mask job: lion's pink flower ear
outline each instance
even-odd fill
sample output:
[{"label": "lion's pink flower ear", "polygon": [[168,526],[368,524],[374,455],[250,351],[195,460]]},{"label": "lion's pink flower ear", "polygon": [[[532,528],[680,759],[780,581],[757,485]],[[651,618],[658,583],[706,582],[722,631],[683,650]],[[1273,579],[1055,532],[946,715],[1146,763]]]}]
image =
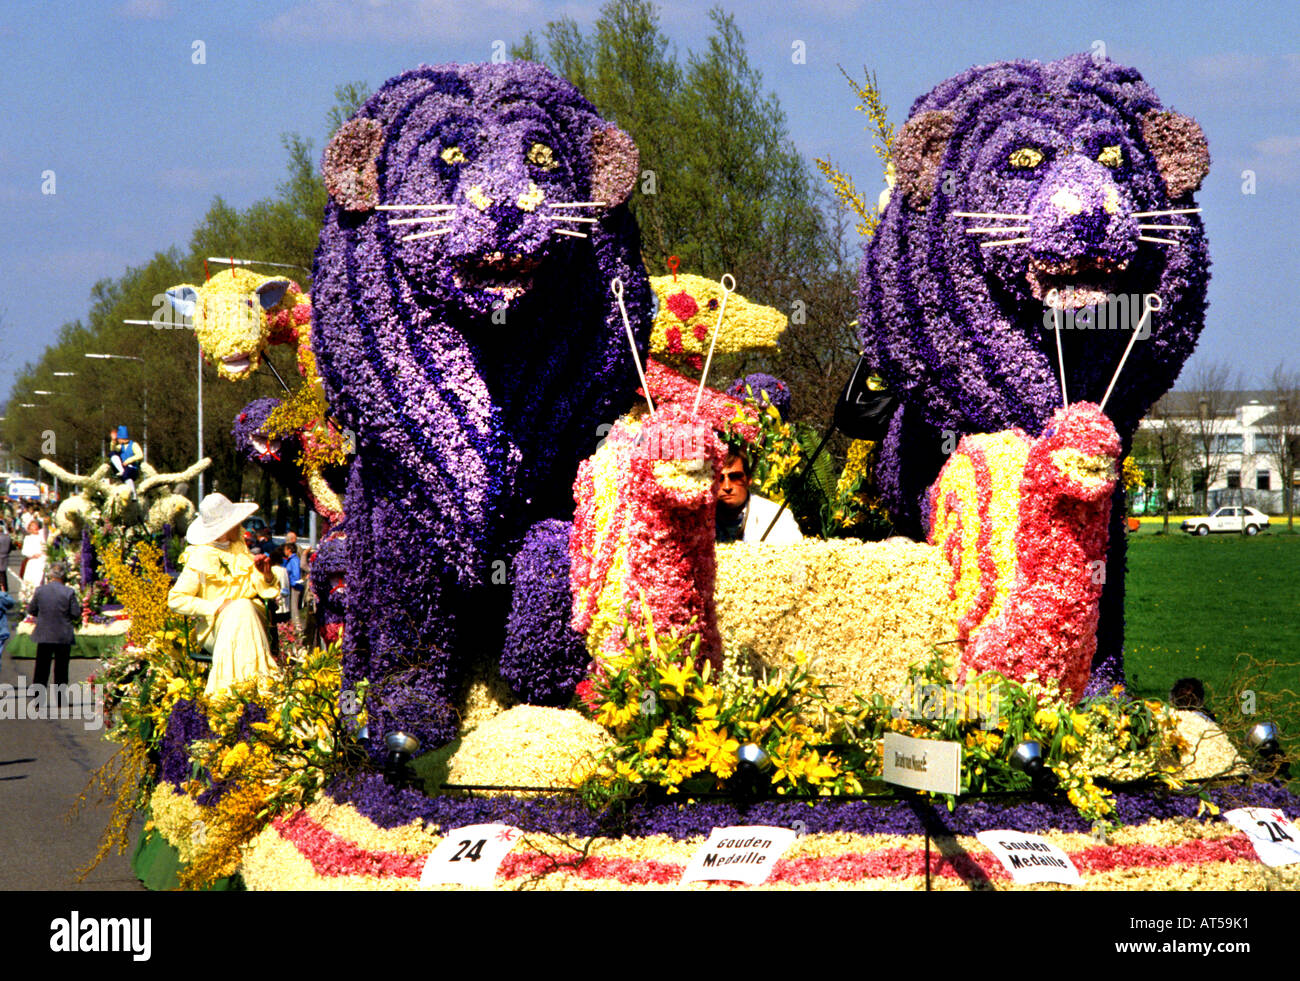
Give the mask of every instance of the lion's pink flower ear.
[{"label": "lion's pink flower ear", "polygon": [[929,110],[917,114],[908,120],[899,132],[894,145],[892,159],[897,174],[897,189],[904,194],[909,205],[915,210],[921,210],[928,206],[937,184],[939,167],[955,126],[955,116],[950,110]]},{"label": "lion's pink flower ear", "polygon": [[383,139],[383,128],[377,120],[368,118],[354,118],[339,128],[327,145],[322,160],[322,170],[327,191],[342,208],[349,211],[365,211],[373,209],[378,203],[378,185],[376,161]]},{"label": "lion's pink flower ear", "polygon": [[1142,119],[1143,137],[1156,162],[1171,199],[1176,199],[1191,191],[1198,189],[1209,170],[1210,160],[1207,141],[1201,128],[1195,119],[1173,111],[1147,113]]},{"label": "lion's pink flower ear", "polygon": [[625,202],[631,196],[639,171],[639,152],[631,137],[615,126],[596,131],[591,137],[592,171],[591,200],[604,202],[609,209]]}]

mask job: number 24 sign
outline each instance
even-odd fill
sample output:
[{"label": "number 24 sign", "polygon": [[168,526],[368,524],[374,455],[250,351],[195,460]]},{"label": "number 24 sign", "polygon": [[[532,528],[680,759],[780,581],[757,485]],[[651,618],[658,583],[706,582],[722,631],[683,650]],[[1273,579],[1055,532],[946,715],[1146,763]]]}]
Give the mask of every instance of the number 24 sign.
[{"label": "number 24 sign", "polygon": [[1270,866],[1278,866],[1300,862],[1300,832],[1279,810],[1264,808],[1239,808],[1224,813],[1223,817],[1239,830],[1247,834],[1261,862]]},{"label": "number 24 sign", "polygon": [[523,835],[517,828],[500,824],[484,824],[463,827],[449,831],[427,859],[420,880],[421,887],[450,883],[465,885],[491,887],[502,861]]}]

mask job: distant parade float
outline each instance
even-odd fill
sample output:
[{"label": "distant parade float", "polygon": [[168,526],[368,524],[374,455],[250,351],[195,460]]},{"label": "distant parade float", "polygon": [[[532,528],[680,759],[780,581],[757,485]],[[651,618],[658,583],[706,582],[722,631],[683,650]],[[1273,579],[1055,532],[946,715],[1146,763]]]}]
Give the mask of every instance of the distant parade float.
[{"label": "distant parade float", "polygon": [[[1022,835],[1085,889],[1296,888],[1296,867],[1268,867],[1228,819],[1244,806],[1295,818],[1268,732],[1254,742],[1275,766],[1262,780],[1209,720],[1125,692],[1123,670],[1124,458],[1139,419],[1172,382],[1202,331],[1209,256],[1193,196],[1210,163],[1200,126],[1163,106],[1135,70],[1081,55],[1050,63],[1006,62],[964,71],[916,102],[892,149],[892,192],[861,263],[859,333],[872,389],[894,399],[874,439],[856,444],[824,502],[830,526],[850,531],[872,507],[908,537],[718,544],[713,513],[727,453],[747,452],[756,488],[791,508],[812,461],[788,420],[793,392],[762,373],[709,387],[714,358],[776,350],[787,321],[779,311],[741,298],[730,276],[647,276],[629,202],[640,170],[636,145],[567,82],[535,63],[423,66],[389,80],[331,137],[322,162],[328,201],[309,299],[291,282],[230,271],[172,293],[195,316],[203,348],[232,382],[251,374],[270,343],[295,343],[304,382],[284,403],[252,402],[233,425],[242,452],[306,486],[331,523],[312,580],[330,614],[329,646],[288,656],[282,679],[206,697],[185,626],[172,629],[147,595],[129,644],[148,680],[121,697],[113,735],[139,760],[152,820],[141,853],[168,854],[187,888],[240,877],[249,888],[663,888],[691,879],[698,861],[767,888],[1042,888],[999,862],[981,834]],[[902,803],[893,760],[956,753],[954,784]],[[1097,334],[1044,329],[1121,295],[1138,297],[1135,329]],[[953,841],[930,868],[929,837]]]}]

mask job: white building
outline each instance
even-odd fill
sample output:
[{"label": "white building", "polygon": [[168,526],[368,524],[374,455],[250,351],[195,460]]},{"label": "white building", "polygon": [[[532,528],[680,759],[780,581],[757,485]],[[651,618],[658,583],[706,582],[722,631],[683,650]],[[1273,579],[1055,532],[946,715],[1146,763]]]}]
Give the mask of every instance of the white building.
[{"label": "white building", "polygon": [[[1219,393],[1212,401],[1193,392],[1175,391],[1165,396],[1166,413],[1153,412],[1139,424],[1139,433],[1157,430],[1163,426],[1180,428],[1190,448],[1182,469],[1187,476],[1171,488],[1158,486],[1158,458],[1135,447],[1134,457],[1147,476],[1147,486],[1137,503],[1152,512],[1161,509],[1161,498],[1172,490],[1171,506],[1213,509],[1227,504],[1248,505],[1272,515],[1285,513],[1284,483],[1278,451],[1283,429],[1276,392],[1249,390]],[[1293,485],[1300,489],[1300,469],[1292,472]]]}]

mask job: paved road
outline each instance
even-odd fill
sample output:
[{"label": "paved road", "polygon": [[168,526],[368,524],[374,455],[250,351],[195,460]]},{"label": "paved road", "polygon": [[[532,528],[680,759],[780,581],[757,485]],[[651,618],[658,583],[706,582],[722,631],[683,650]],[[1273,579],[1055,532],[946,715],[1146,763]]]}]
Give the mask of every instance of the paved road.
[{"label": "paved road", "polygon": [[[96,854],[99,836],[110,818],[109,805],[86,806],[74,821],[65,820],[71,806],[83,789],[92,772],[113,755],[117,747],[102,739],[102,730],[88,728],[85,720],[0,719],[0,890],[144,890],[128,866],[130,854],[118,856],[114,850],[81,884],[75,881],[76,871]],[[35,664],[30,660],[14,660],[6,653],[0,666],[0,693],[7,693]],[[74,658],[70,668],[70,683],[84,681],[99,662]],[[9,588],[17,596],[17,577],[8,572]]]}]

